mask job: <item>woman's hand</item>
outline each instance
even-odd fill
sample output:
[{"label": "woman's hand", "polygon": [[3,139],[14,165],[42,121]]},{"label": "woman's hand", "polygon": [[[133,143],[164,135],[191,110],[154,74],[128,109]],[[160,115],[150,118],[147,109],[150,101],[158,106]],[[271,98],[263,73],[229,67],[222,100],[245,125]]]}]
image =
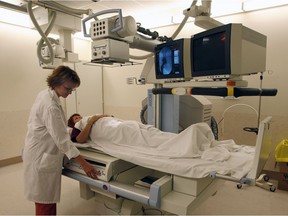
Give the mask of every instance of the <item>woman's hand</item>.
[{"label": "woman's hand", "polygon": [[98,176],[97,172],[98,173],[92,165],[90,165],[87,161],[86,163],[81,165],[84,171],[87,175],[88,176],[93,179],[98,179],[97,174]]},{"label": "woman's hand", "polygon": [[75,161],[80,164],[84,171],[89,177],[94,179],[98,179],[97,175],[101,173],[99,172],[97,172],[94,167],[90,164],[80,155],[79,154],[76,158],[75,156]]}]

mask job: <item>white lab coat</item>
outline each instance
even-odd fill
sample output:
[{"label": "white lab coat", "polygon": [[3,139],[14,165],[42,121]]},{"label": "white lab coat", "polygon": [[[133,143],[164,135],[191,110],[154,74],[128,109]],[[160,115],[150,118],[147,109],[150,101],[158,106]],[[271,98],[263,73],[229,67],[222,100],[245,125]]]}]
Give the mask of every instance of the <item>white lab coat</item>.
[{"label": "white lab coat", "polygon": [[28,130],[25,141],[25,145],[23,151],[24,177],[24,194],[27,199],[34,202],[43,203],[56,203],[60,201],[61,181],[62,162],[64,154],[70,159],[79,155],[80,153],[70,140],[70,137],[67,131],[67,122],[59,98],[54,90],[47,89],[39,93],[32,107],[28,122]]}]

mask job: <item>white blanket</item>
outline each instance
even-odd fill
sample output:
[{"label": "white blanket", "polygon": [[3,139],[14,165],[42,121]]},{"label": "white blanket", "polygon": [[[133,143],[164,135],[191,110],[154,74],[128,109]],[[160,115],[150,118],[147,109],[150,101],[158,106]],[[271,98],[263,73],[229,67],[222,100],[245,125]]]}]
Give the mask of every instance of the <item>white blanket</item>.
[{"label": "white blanket", "polygon": [[229,175],[236,178],[240,178],[246,175],[251,169],[254,153],[254,147],[236,145],[233,140],[221,141],[215,141],[213,134],[209,126],[205,123],[200,123],[192,125],[179,134],[163,132],[152,126],[139,123],[135,121],[123,121],[116,118],[108,117],[99,119],[93,126],[91,130],[90,137],[91,141],[89,145],[94,148],[113,156],[133,163],[142,166],[158,170],[164,172],[192,178],[201,178],[207,176],[210,172],[214,171],[220,174]]}]

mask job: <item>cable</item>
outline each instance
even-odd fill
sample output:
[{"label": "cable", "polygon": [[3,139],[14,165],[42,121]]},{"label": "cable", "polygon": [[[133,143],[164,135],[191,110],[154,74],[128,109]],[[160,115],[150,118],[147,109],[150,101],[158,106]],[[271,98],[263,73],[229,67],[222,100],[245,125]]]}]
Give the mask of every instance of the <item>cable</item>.
[{"label": "cable", "polygon": [[218,126],[216,120],[212,115],[211,118],[211,125],[210,126],[212,130],[215,140],[218,140]]},{"label": "cable", "polygon": [[[35,1],[34,4],[39,5],[43,7],[48,8],[55,10],[56,10],[73,15],[81,15],[85,14],[89,15],[91,13],[91,9],[77,9],[68,7],[59,3],[55,1],[50,0],[48,1],[38,0],[40,1]],[[30,2],[31,2],[31,0],[27,1]]]},{"label": "cable", "polygon": [[221,137],[222,138],[223,138],[224,130],[224,117],[226,112],[230,109],[237,106],[246,106],[250,108],[255,111],[255,112],[257,116],[257,119],[259,114],[255,108],[247,104],[235,104],[233,105],[232,105],[225,109],[219,122],[218,121],[218,126],[221,122],[222,126],[220,127],[221,129],[220,133]]},{"label": "cable", "polygon": [[[258,119],[257,126],[259,129],[260,120],[261,106],[262,98],[260,93],[259,99],[258,110],[259,116],[258,114]],[[261,72],[260,79],[260,89],[261,93],[263,90],[262,86],[263,80],[263,72]]]},{"label": "cable", "polygon": [[145,35],[151,36],[152,39],[157,39],[159,37],[159,33],[157,31],[151,32],[150,29],[145,29],[143,26],[142,28],[140,23],[138,23],[137,30],[139,32]]},{"label": "cable", "polygon": [[[54,55],[53,49],[51,44],[47,36],[50,32],[52,28],[56,18],[56,13],[54,12],[52,13],[52,17],[49,21],[48,27],[47,28],[44,33],[38,23],[33,13],[32,8],[32,2],[30,1],[28,1],[27,8],[28,13],[32,22],[37,30],[41,36],[42,37],[38,45],[37,50],[37,55],[40,61],[46,64],[53,63]],[[43,58],[43,57],[41,54],[41,50],[44,40],[48,47],[50,54],[49,58],[47,59]]]},{"label": "cable", "polygon": [[[173,39],[174,39],[178,36],[179,32],[180,32],[186,23],[189,17],[190,16],[186,15],[185,16],[176,30],[171,37]],[[196,5],[197,1],[198,0],[193,0],[192,4],[191,4],[190,8],[195,5]]]},{"label": "cable", "polygon": [[147,124],[147,120],[145,118],[145,113],[146,113],[148,108],[148,104],[147,104],[143,106],[140,112],[140,117],[141,121],[143,124]]},{"label": "cable", "polygon": [[[183,28],[187,21],[189,17],[187,14],[183,19],[178,27],[171,37],[171,39],[175,39],[178,35],[179,33]],[[139,60],[143,60],[153,56],[154,54],[155,53],[151,53],[146,55],[140,56],[129,55],[130,58],[132,59]],[[196,5],[197,1],[198,0],[193,0],[192,4],[191,4],[190,8],[195,5]]]},{"label": "cable", "polygon": [[[144,215],[160,215],[164,215],[162,211],[158,209],[154,208],[147,208],[145,209],[142,205],[142,211]],[[151,214],[153,211],[157,213],[158,214],[153,213],[155,214]],[[150,211],[150,213],[148,214],[147,213]]]},{"label": "cable", "polygon": [[144,60],[150,57],[154,56],[154,53],[152,53],[142,56],[129,55],[129,58],[137,60]]},{"label": "cable", "polygon": [[115,209],[111,207],[108,206],[104,200],[103,206],[104,204],[104,207],[108,209],[109,210],[113,211],[114,212],[118,215],[121,215],[121,206],[119,209]]},{"label": "cable", "polygon": [[[80,15],[87,14],[87,15],[91,14],[91,9],[85,9],[87,10],[80,9],[76,9],[68,7],[57,2],[50,0],[52,1],[40,1],[36,2],[32,1],[27,1],[27,11],[34,26],[41,36],[41,38],[39,42],[38,43],[37,50],[37,54],[39,61],[45,64],[53,63],[54,57],[54,51],[50,41],[52,41],[56,44],[60,44],[53,39],[47,37],[52,29],[56,18],[56,12],[53,10],[56,10],[73,15]],[[50,8],[54,11],[51,12],[51,18],[49,21],[47,29],[43,32],[36,19],[33,13],[32,6],[32,2],[37,5],[38,5],[42,6],[46,8]],[[48,59],[44,58],[42,55],[42,47],[46,44],[48,48],[49,52],[49,56]]]}]

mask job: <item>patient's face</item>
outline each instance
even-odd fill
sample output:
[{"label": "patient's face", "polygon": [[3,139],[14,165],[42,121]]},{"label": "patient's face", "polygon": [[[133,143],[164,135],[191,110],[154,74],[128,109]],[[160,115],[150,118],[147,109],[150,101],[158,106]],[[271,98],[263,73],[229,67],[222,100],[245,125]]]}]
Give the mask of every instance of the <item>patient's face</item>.
[{"label": "patient's face", "polygon": [[78,122],[82,119],[82,116],[81,115],[77,115],[72,117],[74,124]]}]

